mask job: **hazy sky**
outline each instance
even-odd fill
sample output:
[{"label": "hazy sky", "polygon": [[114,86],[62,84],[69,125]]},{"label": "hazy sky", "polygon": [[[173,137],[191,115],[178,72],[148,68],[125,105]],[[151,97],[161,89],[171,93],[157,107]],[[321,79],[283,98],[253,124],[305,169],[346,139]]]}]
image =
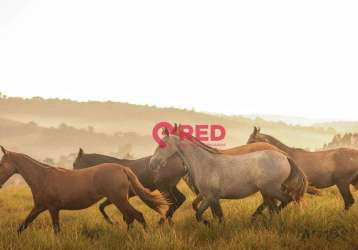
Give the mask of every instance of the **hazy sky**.
[{"label": "hazy sky", "polygon": [[90,99],[127,101],[134,103],[193,108],[197,110],[230,114],[241,114],[254,113],[358,120],[358,1],[286,1],[194,1],[152,1],[98,1],[0,0],[0,92],[13,96],[30,96],[61,97],[82,100]]}]

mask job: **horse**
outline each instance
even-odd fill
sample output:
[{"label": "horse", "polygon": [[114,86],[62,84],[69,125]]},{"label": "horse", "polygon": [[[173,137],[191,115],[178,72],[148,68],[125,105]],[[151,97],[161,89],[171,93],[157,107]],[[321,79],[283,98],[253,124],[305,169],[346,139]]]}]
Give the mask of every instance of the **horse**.
[{"label": "horse", "polygon": [[277,200],[281,201],[280,209],[284,208],[288,203],[294,200],[299,203],[305,192],[307,187],[307,179],[303,173],[290,158],[279,152],[271,150],[267,150],[259,151],[242,155],[227,155],[211,151],[204,147],[199,146],[191,140],[180,138],[176,135],[164,135],[163,140],[166,146],[158,145],[150,161],[150,168],[157,168],[171,167],[166,163],[173,155],[178,154],[185,164],[186,170],[203,199],[198,208],[196,215],[197,221],[208,225],[209,221],[203,220],[202,215],[210,205],[221,222],[223,218],[223,214],[219,199],[239,199],[244,198],[260,191],[263,198],[263,203],[258,207],[253,215],[253,219],[267,207],[274,209],[276,206],[273,201]]},{"label": "horse", "polygon": [[[202,142],[195,137],[190,134],[181,134],[181,124],[177,125],[175,122],[174,128],[169,132],[169,129],[164,129],[162,133],[164,135],[174,134],[182,138],[186,138],[192,141],[198,145],[203,147],[210,151],[216,153],[220,153],[228,155],[241,155],[253,152],[265,150],[271,150],[279,152],[285,155],[287,155],[286,153],[273,145],[265,142],[260,142],[238,146],[232,148],[224,149],[214,148]],[[176,173],[185,173],[185,166],[181,164],[171,165],[172,175]],[[193,191],[198,194],[197,188],[193,184],[186,174],[183,178],[190,188]],[[192,203],[193,210],[197,211],[198,206],[202,199],[202,195],[198,195]],[[320,191],[311,186],[307,186],[307,193],[313,195],[320,195]],[[161,170],[155,169],[156,173],[159,173],[159,177],[157,177],[157,181],[161,181],[163,174],[162,172],[167,172],[167,168],[162,168]],[[171,158],[178,157],[176,155]]]},{"label": "horse", "polygon": [[118,164],[109,163],[95,166],[91,168],[75,171],[62,168],[58,168],[39,162],[24,154],[7,151],[4,147],[1,146],[3,156],[0,162],[0,184],[1,186],[13,175],[17,173],[21,175],[29,186],[31,190],[34,202],[34,207],[18,229],[19,234],[23,232],[36,218],[40,214],[45,211],[49,211],[52,221],[53,229],[56,235],[60,231],[59,214],[60,210],[77,210],[84,209],[89,207],[103,198],[106,198],[116,205],[117,209],[123,214],[128,230],[135,219],[146,228],[146,222],[143,214],[133,207],[128,201],[128,194],[129,188],[133,190],[145,204],[164,217],[163,208],[168,205],[165,197],[161,194],[156,194],[152,193],[141,184],[135,174],[128,168]]},{"label": "horse", "polygon": [[307,177],[310,184],[311,185],[317,188],[325,188],[336,185],[344,201],[344,207],[347,211],[355,202],[352,194],[350,190],[350,184],[358,188],[358,150],[347,148],[340,148],[336,149],[312,152],[303,149],[291,147],[288,146],[272,136],[260,132],[260,128],[255,127],[247,142],[248,143],[264,142],[269,143],[277,147],[281,150],[287,153],[287,155],[293,159],[303,171]]},{"label": "horse", "polygon": [[[136,175],[142,184],[148,189],[152,191],[157,189],[165,195],[169,203],[169,207],[166,213],[165,219],[160,217],[159,224],[164,223],[166,218],[172,225],[172,217],[174,213],[182,204],[186,199],[184,195],[178,190],[176,186],[180,179],[178,176],[182,176],[184,173],[183,163],[180,158],[176,157],[169,159],[167,164],[171,166],[167,168],[159,174],[149,168],[148,167],[151,156],[149,156],[134,160],[124,159],[119,159],[114,157],[98,154],[91,154],[85,153],[81,147],[73,164],[73,168],[76,170],[82,169],[105,163],[116,163],[124,165],[132,170]],[[111,224],[113,223],[105,211],[105,208],[112,203],[109,199],[100,204],[99,209],[106,221]],[[130,191],[128,197],[132,197],[137,194]]]}]

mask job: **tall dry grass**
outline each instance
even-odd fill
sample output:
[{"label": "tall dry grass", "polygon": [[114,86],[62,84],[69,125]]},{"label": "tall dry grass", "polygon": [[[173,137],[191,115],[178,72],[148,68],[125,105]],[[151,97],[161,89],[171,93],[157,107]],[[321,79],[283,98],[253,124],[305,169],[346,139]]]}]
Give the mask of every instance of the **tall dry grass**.
[{"label": "tall dry grass", "polygon": [[[349,212],[344,212],[341,199],[337,191],[332,188],[323,192],[323,196],[319,197],[306,196],[303,206],[291,205],[279,215],[261,217],[255,223],[251,222],[250,217],[260,202],[260,196],[256,195],[246,199],[235,201],[222,201],[225,218],[225,224],[214,222],[211,228],[200,225],[195,221],[190,202],[194,197],[182,183],[180,188],[184,191],[188,198],[186,203],[177,212],[174,217],[175,225],[171,227],[167,225],[161,227],[156,224],[158,216],[137,199],[132,199],[131,203],[144,213],[150,227],[149,232],[144,232],[139,224],[135,225],[132,231],[128,232],[119,212],[113,206],[108,209],[109,214],[119,223],[113,226],[105,223],[96,206],[80,211],[61,211],[61,219],[62,231],[57,237],[53,233],[49,215],[45,213],[38,218],[22,235],[18,236],[16,232],[18,226],[25,217],[32,207],[32,198],[28,187],[10,186],[0,190],[0,249],[154,249],[287,249],[358,249],[357,235],[358,231],[358,205],[353,206]],[[211,217],[210,213],[206,213],[206,217]]]}]

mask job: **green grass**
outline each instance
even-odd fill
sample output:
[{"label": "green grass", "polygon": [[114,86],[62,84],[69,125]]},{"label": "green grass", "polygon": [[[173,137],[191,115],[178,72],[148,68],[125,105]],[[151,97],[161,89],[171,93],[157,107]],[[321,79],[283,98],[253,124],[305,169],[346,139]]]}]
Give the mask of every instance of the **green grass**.
[{"label": "green grass", "polygon": [[[32,208],[32,198],[28,187],[11,186],[0,189],[0,249],[144,249],[277,249],[358,249],[357,235],[358,231],[358,205],[354,205],[349,212],[344,212],[341,199],[337,191],[333,188],[324,191],[321,197],[306,196],[302,205],[290,205],[279,215],[261,217],[253,224],[249,218],[261,201],[260,195],[256,195],[246,199],[234,201],[222,201],[225,218],[225,223],[221,224],[214,221],[212,227],[208,228],[196,222],[191,207],[191,202],[194,197],[182,184],[181,188],[187,196],[187,200],[174,216],[175,226],[165,225],[161,227],[157,225],[158,216],[137,199],[132,199],[130,203],[143,212],[150,227],[148,231],[144,232],[138,223],[128,232],[119,212],[112,206],[108,208],[109,215],[119,224],[112,226],[105,223],[97,209],[98,205],[82,211],[61,211],[61,226],[62,232],[56,237],[53,233],[50,219],[47,213],[40,215],[34,222],[22,235],[18,236],[16,232],[18,226]],[[208,211],[205,216],[211,220],[211,216]]]}]

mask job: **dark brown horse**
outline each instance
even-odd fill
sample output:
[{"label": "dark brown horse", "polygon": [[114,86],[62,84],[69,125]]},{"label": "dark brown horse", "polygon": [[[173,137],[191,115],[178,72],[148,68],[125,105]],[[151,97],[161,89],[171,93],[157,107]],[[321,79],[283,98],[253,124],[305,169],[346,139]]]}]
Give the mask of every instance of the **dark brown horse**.
[{"label": "dark brown horse", "polygon": [[345,205],[345,209],[349,209],[354,203],[354,199],[350,190],[350,186],[351,184],[358,188],[358,150],[347,148],[341,148],[323,151],[311,152],[298,148],[290,147],[284,144],[275,138],[269,135],[260,133],[260,129],[255,127],[254,130],[250,136],[247,143],[265,142],[273,145],[277,147],[281,150],[287,153],[287,155],[293,159],[306,175],[310,184],[311,185],[318,188],[324,188],[336,185],[338,188],[344,200]]},{"label": "dark brown horse", "polygon": [[[166,171],[161,171],[159,175],[148,167],[151,156],[149,156],[134,160],[122,159],[99,154],[87,154],[81,149],[80,149],[76,159],[73,164],[75,170],[91,167],[103,163],[117,163],[125,166],[129,168],[135,173],[142,184],[147,188],[152,191],[157,189],[165,194],[170,205],[166,213],[166,217],[171,223],[171,219],[174,213],[182,204],[186,199],[184,195],[178,190],[176,186],[180,180],[184,170],[182,160],[178,157],[172,157],[167,164],[171,166],[173,170],[170,168],[166,168]],[[112,224],[111,220],[105,211],[105,207],[113,203],[108,199],[101,203],[99,208],[106,221]],[[131,190],[129,193],[129,198],[135,195]],[[159,222],[161,224],[165,221],[162,217]]]},{"label": "dark brown horse", "polygon": [[132,222],[136,220],[146,227],[146,223],[143,214],[130,205],[128,201],[128,193],[129,189],[133,189],[143,202],[150,207],[163,216],[164,214],[162,210],[163,206],[167,206],[167,202],[161,194],[153,194],[141,184],[135,174],[128,168],[118,164],[112,164],[108,163],[77,171],[69,170],[61,168],[56,168],[37,161],[26,155],[8,151],[1,147],[3,154],[0,164],[0,185],[2,185],[13,175],[17,173],[22,176],[31,189],[34,201],[34,207],[30,213],[18,229],[18,234],[27,228],[30,223],[41,213],[48,210],[51,216],[55,233],[60,232],[59,215],[60,210],[78,210],[87,208],[102,199],[105,198],[115,205],[122,213],[129,228]]}]

